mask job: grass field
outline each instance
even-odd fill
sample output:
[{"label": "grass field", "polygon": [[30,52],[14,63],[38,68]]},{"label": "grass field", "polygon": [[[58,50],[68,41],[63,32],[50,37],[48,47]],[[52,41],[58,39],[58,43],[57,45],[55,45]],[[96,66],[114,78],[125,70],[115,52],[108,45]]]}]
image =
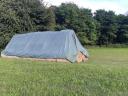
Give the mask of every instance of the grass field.
[{"label": "grass field", "polygon": [[47,62],[29,61],[25,60],[5,59],[0,59],[0,96],[128,96],[128,48],[91,48],[93,49],[89,49],[90,57],[89,61],[87,63],[75,64],[70,64]]}]

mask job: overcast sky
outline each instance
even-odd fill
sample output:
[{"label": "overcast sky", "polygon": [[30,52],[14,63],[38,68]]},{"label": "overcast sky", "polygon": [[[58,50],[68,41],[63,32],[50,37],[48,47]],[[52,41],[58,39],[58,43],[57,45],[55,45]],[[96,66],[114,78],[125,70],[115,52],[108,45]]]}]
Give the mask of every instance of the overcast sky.
[{"label": "overcast sky", "polygon": [[76,4],[80,7],[82,7],[92,9],[92,13],[93,12],[98,9],[112,10],[117,14],[123,14],[127,12],[128,10],[128,0],[44,0],[44,2],[46,2],[50,5],[54,5],[58,6],[59,5],[63,2],[65,3],[66,2],[72,2]]}]

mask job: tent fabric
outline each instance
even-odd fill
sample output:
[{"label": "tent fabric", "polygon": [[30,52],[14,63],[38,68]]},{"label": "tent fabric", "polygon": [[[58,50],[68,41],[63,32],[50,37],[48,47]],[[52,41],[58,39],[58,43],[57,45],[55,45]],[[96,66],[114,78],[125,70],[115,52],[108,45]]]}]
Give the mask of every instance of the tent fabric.
[{"label": "tent fabric", "polygon": [[60,31],[48,31],[38,32],[34,32],[23,34],[18,34],[13,36],[13,37],[6,47],[5,50],[3,50],[1,54],[3,54],[7,56],[14,56],[26,58],[31,58],[54,59],[66,59],[72,62],[74,62],[76,61],[78,52],[80,52],[84,54],[87,58],[89,56],[87,51],[81,44],[78,39],[73,30],[62,30]]}]

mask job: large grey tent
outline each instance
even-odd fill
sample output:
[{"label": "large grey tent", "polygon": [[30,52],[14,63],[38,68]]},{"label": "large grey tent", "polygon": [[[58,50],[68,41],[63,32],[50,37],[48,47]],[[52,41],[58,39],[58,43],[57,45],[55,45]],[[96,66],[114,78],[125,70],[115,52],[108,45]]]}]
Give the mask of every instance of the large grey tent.
[{"label": "large grey tent", "polygon": [[25,58],[30,58],[47,59],[63,59],[67,60],[71,62],[76,62],[77,60],[77,56],[79,52],[85,56],[85,58],[88,58],[88,54],[87,50],[83,47],[76,36],[74,31],[72,30],[62,30],[60,31],[50,31],[38,32],[34,32],[23,34],[18,34],[13,36],[13,37],[6,47],[5,50],[2,51],[1,55],[4,56],[13,56]]}]

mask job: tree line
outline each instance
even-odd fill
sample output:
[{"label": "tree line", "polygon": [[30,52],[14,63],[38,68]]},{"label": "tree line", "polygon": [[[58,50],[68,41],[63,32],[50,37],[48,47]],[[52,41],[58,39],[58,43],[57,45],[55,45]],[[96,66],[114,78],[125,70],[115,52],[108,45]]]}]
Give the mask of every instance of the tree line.
[{"label": "tree line", "polygon": [[63,3],[59,6],[53,6],[47,7],[43,1],[41,0],[1,0],[0,3],[0,49],[4,48],[9,41],[15,33],[16,34],[30,32],[42,31],[51,30],[55,30],[72,29],[75,31],[79,39],[83,45],[99,45],[120,44],[128,44],[128,16],[122,15],[124,14],[116,15],[113,11],[109,11],[101,10],[103,9],[98,10],[94,13],[91,12],[91,9],[83,8],[79,8],[76,4],[70,3]]}]

